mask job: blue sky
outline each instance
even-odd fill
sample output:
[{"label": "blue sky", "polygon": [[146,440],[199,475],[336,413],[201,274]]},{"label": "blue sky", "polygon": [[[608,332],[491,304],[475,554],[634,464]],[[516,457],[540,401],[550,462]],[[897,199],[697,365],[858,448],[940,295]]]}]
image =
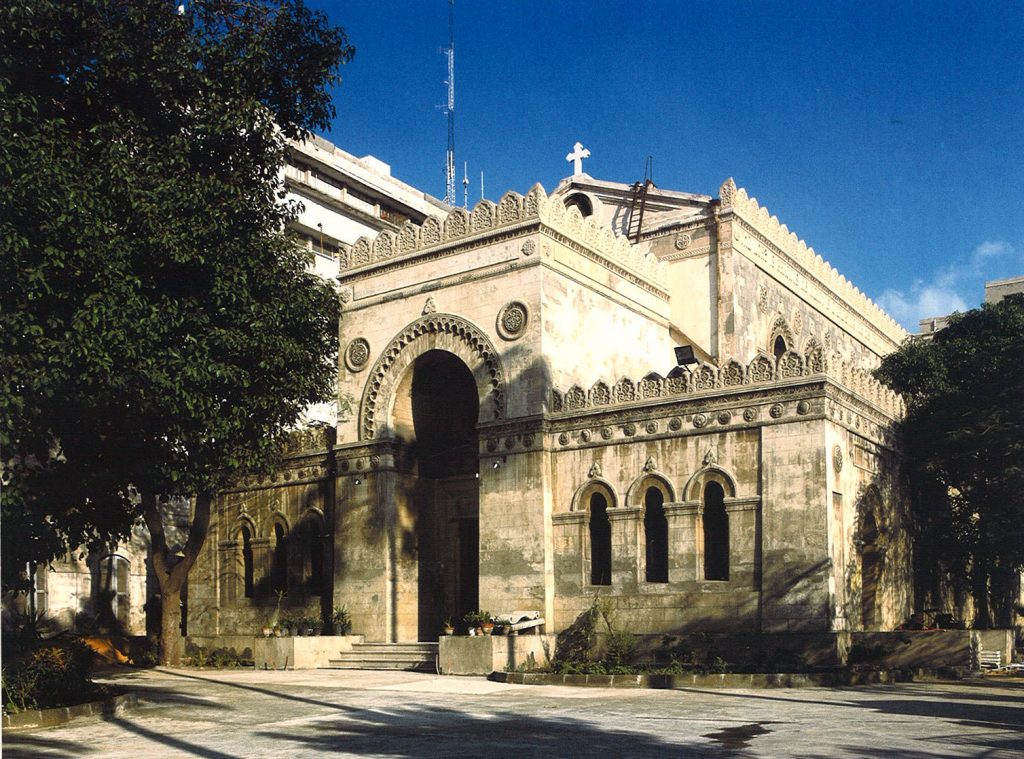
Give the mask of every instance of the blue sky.
[{"label": "blue sky", "polygon": [[[507,188],[524,192],[537,180],[549,190],[572,171],[563,158],[578,139],[592,152],[584,170],[596,178],[627,182],[643,178],[645,158],[653,155],[653,179],[662,188],[716,195],[722,181],[730,176],[908,328],[920,318],[973,307],[981,301],[984,280],[1024,274],[1024,3],[816,2],[489,2],[456,1],[456,157],[461,181],[463,161],[468,162],[471,206],[480,197],[480,171],[484,171],[485,196],[495,201]],[[390,164],[395,176],[443,198],[446,120],[438,105],[445,101],[447,8],[445,0],[347,3],[307,0],[345,28],[358,51],[335,95],[338,116],[328,136],[354,155],[372,154]]]}]

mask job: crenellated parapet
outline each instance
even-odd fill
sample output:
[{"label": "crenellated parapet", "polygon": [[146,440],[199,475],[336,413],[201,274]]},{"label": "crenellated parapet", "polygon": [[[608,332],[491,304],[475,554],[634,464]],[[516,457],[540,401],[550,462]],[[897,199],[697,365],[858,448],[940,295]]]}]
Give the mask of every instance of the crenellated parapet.
[{"label": "crenellated parapet", "polygon": [[802,378],[819,376],[828,377],[895,419],[903,417],[905,408],[902,398],[862,369],[848,366],[845,362],[827,359],[818,348],[803,355],[790,351],[775,360],[761,354],[745,365],[733,360],[726,361],[720,367],[701,363],[690,369],[679,367],[665,378],[653,372],[638,380],[622,378],[615,382],[599,380],[588,389],[575,385],[564,391],[552,389],[551,412],[567,413],[703,393],[718,393],[732,389],[744,389],[756,386],[767,387]]},{"label": "crenellated parapet", "polygon": [[667,264],[658,260],[656,256],[644,252],[608,227],[598,225],[592,217],[584,218],[578,209],[550,199],[541,185],[537,183],[525,196],[509,191],[497,204],[483,199],[470,211],[455,207],[444,220],[428,218],[420,226],[408,221],[398,232],[382,231],[374,238],[361,237],[343,253],[339,266],[346,273],[396,258],[411,257],[533,222],[539,222],[551,230],[594,253],[598,259],[625,270],[664,289],[666,280]]},{"label": "crenellated parapet", "polygon": [[833,267],[754,198],[749,196],[745,189],[737,187],[731,177],[721,186],[719,194],[722,211],[732,211],[757,230],[810,276],[871,323],[896,344],[902,342],[908,334],[897,322]]}]

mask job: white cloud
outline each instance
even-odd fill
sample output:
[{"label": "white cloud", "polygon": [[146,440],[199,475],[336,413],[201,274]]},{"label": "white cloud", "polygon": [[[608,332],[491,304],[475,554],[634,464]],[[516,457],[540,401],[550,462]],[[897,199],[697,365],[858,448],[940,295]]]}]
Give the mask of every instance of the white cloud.
[{"label": "white cloud", "polygon": [[983,299],[984,281],[1017,274],[1024,266],[1024,255],[1018,255],[1013,246],[1003,241],[983,241],[964,259],[935,272],[927,279],[917,279],[906,289],[887,288],[877,299],[877,303],[909,331],[916,332],[921,319],[949,314],[955,311],[965,311],[980,304]]}]

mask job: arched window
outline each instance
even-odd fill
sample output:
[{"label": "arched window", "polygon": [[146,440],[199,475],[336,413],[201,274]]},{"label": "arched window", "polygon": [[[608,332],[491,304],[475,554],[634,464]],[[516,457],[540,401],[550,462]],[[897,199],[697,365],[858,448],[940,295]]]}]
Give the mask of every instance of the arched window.
[{"label": "arched window", "polygon": [[782,335],[777,335],[774,341],[773,348],[773,353],[776,360],[778,360],[787,351],[787,347],[785,339]]},{"label": "arched window", "polygon": [[589,198],[585,195],[581,193],[577,193],[567,197],[564,203],[566,209],[576,207],[584,218],[593,215],[593,206]]},{"label": "arched window", "polygon": [[274,525],[274,533],[275,541],[273,549],[271,571],[271,584],[274,591],[287,592],[287,538],[284,526],[277,521]]},{"label": "arched window", "polygon": [[240,546],[240,572],[242,580],[243,595],[247,598],[252,598],[254,594],[254,565],[252,541],[252,537],[250,529],[247,525],[243,525],[240,530],[239,540]]},{"label": "arched window", "polygon": [[668,582],[668,530],[667,521],[664,510],[664,495],[658,487],[649,487],[646,492],[645,500],[644,528],[646,547],[646,582],[663,583]]},{"label": "arched window", "polygon": [[591,585],[611,585],[611,532],[610,523],[607,511],[608,503],[604,495],[596,491],[590,498],[590,519],[589,524],[591,563]]},{"label": "arched window", "polygon": [[729,580],[729,524],[724,502],[724,490],[718,482],[710,481],[705,485],[703,501],[704,576],[705,580]]},{"label": "arched window", "polygon": [[128,626],[130,619],[130,562],[124,557],[113,553],[102,559],[100,563],[100,582],[101,592],[109,595],[112,615],[121,626]]},{"label": "arched window", "polygon": [[302,527],[303,571],[303,586],[307,593],[318,596],[322,591],[323,573],[323,541],[321,524],[318,518],[313,515],[304,520]]}]

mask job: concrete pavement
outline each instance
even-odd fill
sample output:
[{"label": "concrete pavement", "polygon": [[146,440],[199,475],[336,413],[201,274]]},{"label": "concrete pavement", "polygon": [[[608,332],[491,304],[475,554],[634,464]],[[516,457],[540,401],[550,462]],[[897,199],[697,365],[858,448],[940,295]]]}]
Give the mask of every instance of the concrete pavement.
[{"label": "concrete pavement", "polygon": [[670,691],[504,685],[477,678],[443,677],[411,673],[338,671],[169,670],[121,671],[110,681],[138,692],[142,706],[122,716],[73,722],[62,727],[29,732],[6,732],[2,738],[5,757],[68,756],[97,757],[277,757],[281,756],[502,757],[728,756],[745,757],[1024,757],[1024,683],[1020,681],[765,690],[692,690]]}]

